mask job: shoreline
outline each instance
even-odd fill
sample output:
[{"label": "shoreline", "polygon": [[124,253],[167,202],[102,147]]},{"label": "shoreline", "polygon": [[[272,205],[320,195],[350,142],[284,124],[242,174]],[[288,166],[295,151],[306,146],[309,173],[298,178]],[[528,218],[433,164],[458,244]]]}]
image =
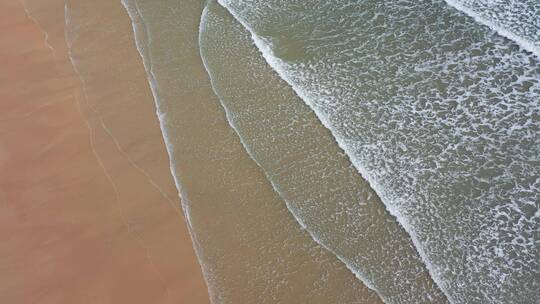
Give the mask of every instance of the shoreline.
[{"label": "shoreline", "polygon": [[[43,303],[127,302],[134,303],[209,303],[208,293],[192,245],[169,168],[169,164],[149,88],[144,77],[144,69],[132,40],[131,23],[121,4],[102,1],[86,4],[69,1],[73,5],[87,5],[87,10],[108,8],[108,20],[125,26],[106,37],[110,43],[98,46],[108,51],[79,64],[91,64],[93,68],[82,72],[86,93],[72,67],[62,42],[63,26],[63,1],[48,0],[37,4],[26,0],[32,19],[27,16],[22,5],[16,0],[2,0],[1,65],[5,67],[1,73],[0,95],[4,97],[0,120],[2,139],[0,146],[0,171],[5,172],[0,179],[0,200],[2,212],[2,235],[7,241],[0,248],[4,258],[0,264],[5,270],[1,281],[0,300],[7,303],[26,303],[36,301]],[[103,56],[116,53],[129,68],[112,72],[106,61],[98,65]],[[119,92],[129,86],[138,87],[137,91],[124,98]],[[80,43],[97,41],[79,36]],[[123,37],[119,43],[111,43],[115,38]]]}]

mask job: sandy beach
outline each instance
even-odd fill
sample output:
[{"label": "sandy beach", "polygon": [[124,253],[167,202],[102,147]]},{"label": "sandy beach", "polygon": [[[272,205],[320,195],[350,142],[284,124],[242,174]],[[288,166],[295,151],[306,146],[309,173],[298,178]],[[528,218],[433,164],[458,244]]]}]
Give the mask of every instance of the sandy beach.
[{"label": "sandy beach", "polygon": [[26,8],[17,0],[1,0],[0,7],[0,151],[0,234],[3,241],[0,246],[0,303],[209,303],[208,294],[182,213],[177,192],[169,170],[169,162],[155,113],[153,100],[139,56],[132,40],[131,23],[119,1],[67,1],[79,14],[70,17],[70,21],[83,23],[90,16],[101,16],[92,20],[105,26],[114,26],[115,31],[96,36],[81,26],[76,37],[70,41],[70,48],[79,74],[75,72],[67,54],[69,48],[64,43],[64,0],[26,1]]},{"label": "sandy beach", "polygon": [[423,1],[329,0],[0,0],[0,304],[303,304],[399,304],[540,303],[538,245],[540,230],[540,135],[540,37],[539,0],[502,1],[468,0]]}]

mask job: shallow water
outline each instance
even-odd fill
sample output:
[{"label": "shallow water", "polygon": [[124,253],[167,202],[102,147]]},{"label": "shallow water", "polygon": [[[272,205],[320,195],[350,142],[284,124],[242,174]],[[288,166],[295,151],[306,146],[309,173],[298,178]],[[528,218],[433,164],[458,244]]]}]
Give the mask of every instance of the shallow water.
[{"label": "shallow water", "polygon": [[200,58],[198,43],[199,22],[204,5],[203,1],[165,1],[158,5],[153,1],[125,0],[125,4],[133,21],[138,47],[142,55],[153,90],[158,112],[171,160],[171,168],[181,194],[183,207],[210,292],[213,303],[381,303],[376,293],[364,286],[335,256],[315,242],[300,226],[291,215],[282,199],[274,190],[262,171],[249,156],[227,121],[218,99],[213,93],[208,76]]},{"label": "shallow water", "polygon": [[535,303],[538,299],[538,275],[540,268],[536,255],[538,251],[539,218],[538,207],[540,196],[538,188],[540,140],[538,134],[540,82],[540,65],[536,57],[443,2],[313,1],[308,7],[297,1],[223,1],[222,3],[253,35],[253,39],[267,61],[316,113],[351,159],[354,165],[380,196],[384,204],[410,234],[433,278],[453,303]]},{"label": "shallow water", "polygon": [[[54,299],[95,298],[133,302],[209,301],[190,243],[194,245],[213,303],[540,303],[540,75],[540,2],[533,0],[510,1],[460,0],[435,1],[279,0],[125,0],[121,2],[70,0],[23,0],[24,10],[6,24],[29,36],[17,37],[7,49],[24,54],[6,56],[18,61],[6,65],[22,78],[6,76],[15,91],[4,118],[7,142],[19,147],[22,154],[3,164],[12,169],[5,181],[16,186],[5,195],[52,203],[62,197],[59,207],[74,216],[55,218],[66,234],[35,228],[51,226],[49,204],[26,204],[17,214],[29,208],[22,235],[62,238],[77,226],[77,237],[57,248],[50,260],[68,267],[44,267],[51,290],[44,296],[40,274],[8,292],[8,297]],[[21,267],[17,263],[8,267],[19,279],[33,272],[32,263]],[[76,262],[91,256],[88,263],[115,266],[107,271]],[[24,119],[26,128],[10,122]],[[190,232],[183,231],[182,212]],[[77,270],[85,275],[69,280]],[[5,2],[8,10],[20,3]],[[181,211],[176,196],[179,191],[182,200]]]},{"label": "shallow water", "polygon": [[[137,46],[150,84],[173,173],[195,248],[214,303],[535,303],[539,301],[540,178],[540,65],[538,57],[538,3],[534,1],[386,1],[276,1],[218,0],[225,8],[212,1],[176,1],[126,0],[122,1],[132,20]],[[107,79],[100,80],[87,59],[103,51],[98,45],[74,46],[79,34],[91,24],[73,22],[67,34],[75,64],[91,81],[85,85],[97,98]],[[122,104],[98,104],[92,111],[102,114],[123,106],[129,112],[129,94],[139,95],[140,87],[119,87]],[[102,116],[98,122],[110,136],[126,128],[112,116]],[[102,56],[110,62],[112,78],[125,72],[118,58]],[[144,167],[145,177],[159,176],[163,168]],[[133,132],[142,137],[156,137],[136,128],[136,116],[132,116]],[[80,19],[75,1],[68,1],[67,12]],[[128,142],[116,142],[117,147],[131,148]],[[174,193],[162,193],[170,201]]]},{"label": "shallow water", "polygon": [[481,24],[484,24],[499,34],[512,40],[518,44],[524,49],[540,57],[540,17],[540,2],[535,0],[519,0],[521,1],[505,0],[492,1],[488,0],[445,0],[448,4],[458,9],[464,13],[472,17]]},{"label": "shallow water", "polygon": [[377,196],[360,176],[327,129],[322,125],[313,112],[294,92],[266,63],[252,42],[248,32],[222,7],[213,2],[207,6],[201,22],[200,39],[201,52],[215,90],[228,114],[228,119],[239,135],[250,154],[264,170],[268,178],[297,219],[317,241],[327,247],[346,263],[361,280],[376,291],[386,303],[445,303],[445,297],[433,282],[406,233],[386,210]]}]

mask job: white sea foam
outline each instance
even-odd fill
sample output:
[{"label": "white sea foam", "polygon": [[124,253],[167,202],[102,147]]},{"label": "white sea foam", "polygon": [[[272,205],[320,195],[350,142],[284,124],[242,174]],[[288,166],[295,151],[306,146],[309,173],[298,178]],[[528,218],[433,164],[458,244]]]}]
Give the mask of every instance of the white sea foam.
[{"label": "white sea foam", "polygon": [[451,6],[474,18],[476,21],[489,27],[502,36],[514,41],[524,49],[532,53],[540,58],[540,2],[533,0],[525,0],[513,1],[507,0],[501,1],[479,0],[444,0]]},{"label": "white sea foam", "polygon": [[[362,285],[330,254],[315,243],[300,229],[280,202],[279,198],[265,182],[237,142],[229,128],[223,127],[221,113],[215,96],[207,93],[210,88],[196,61],[197,52],[195,23],[203,6],[199,1],[172,2],[168,3],[137,2],[144,6],[141,15],[148,16],[147,25],[142,28],[152,32],[153,36],[142,37],[137,43],[146,66],[153,89],[173,168],[173,174],[182,195],[184,208],[193,232],[195,245],[211,295],[211,300],[216,303],[264,303],[287,302],[300,297],[323,303],[334,301],[341,303],[378,303],[377,296]],[[175,168],[183,165],[183,172],[175,172]],[[135,25],[140,25],[138,21],[134,20]],[[197,168],[192,165],[198,162]],[[137,14],[138,9],[131,13]]]},{"label": "white sea foam", "polygon": [[[333,138],[321,124],[312,111],[266,64],[252,43],[248,33],[218,5],[210,3],[201,21],[200,39],[201,56],[212,81],[213,89],[220,98],[230,125],[236,131],[249,154],[264,171],[276,192],[281,196],[300,225],[309,232],[314,240],[332,252],[366,285],[375,290],[386,303],[445,303],[444,296],[432,282],[406,234],[385,210],[383,205],[351,165],[343,151],[336,146]],[[400,273],[400,280],[395,280],[396,273]]]},{"label": "white sea foam", "polygon": [[[386,13],[370,15],[370,7],[354,8],[366,4],[317,2],[308,8],[289,3],[228,1],[220,0],[222,4],[247,28],[267,61],[317,113],[322,123],[332,131],[338,143],[350,156],[355,166],[377,191],[389,209],[411,235],[436,281],[454,303],[488,302],[493,303],[512,301],[534,304],[539,281],[535,274],[540,268],[534,256],[538,248],[533,237],[538,234],[538,179],[538,130],[535,126],[540,110],[539,98],[538,63],[534,57],[517,51],[506,41],[438,4],[428,7],[419,2],[417,7],[383,7]],[[355,22],[362,19],[356,13],[374,18],[358,27]]]},{"label": "white sea foam", "polygon": [[[252,38],[255,44],[260,49],[263,56],[271,67],[272,66],[279,75],[292,86],[297,95],[301,97],[310,106],[315,107],[308,101],[313,100],[313,96],[309,91],[293,85],[285,71],[287,70],[280,64],[280,60],[273,56],[270,46],[251,31]],[[390,192],[385,190],[383,186],[376,182],[369,174],[364,174],[370,171],[365,169],[361,162],[350,156],[355,154],[340,136],[335,136],[336,142],[342,150],[346,152],[354,165],[362,176],[367,180],[369,184],[381,198],[384,201],[397,201],[401,198],[395,196]],[[417,250],[436,283],[444,290],[445,285],[433,268],[429,260],[425,258],[425,254],[422,246],[420,246],[412,225],[409,224],[406,217],[402,216],[398,208],[394,208],[393,205],[386,205],[388,210],[398,221],[409,234]],[[327,117],[322,115],[320,111],[314,110],[322,124],[334,134],[335,130]],[[364,282],[366,278],[360,277]]]},{"label": "white sea foam", "polygon": [[166,116],[160,109],[158,90],[158,84],[152,68],[151,57],[148,53],[147,47],[151,41],[150,36],[144,22],[143,16],[139,12],[137,0],[122,0],[121,2],[131,20],[135,43],[143,64],[147,73],[148,82],[150,86],[156,107],[156,113],[166,148],[169,158],[169,166],[171,174],[178,192],[184,216],[190,237],[194,246],[195,253],[200,264],[204,279],[205,279],[211,299],[215,299],[219,297],[210,285],[212,273],[202,262],[203,256],[201,247],[193,231],[193,227],[190,214],[188,197],[182,189],[173,161],[174,160],[172,143],[168,135],[166,126]]}]

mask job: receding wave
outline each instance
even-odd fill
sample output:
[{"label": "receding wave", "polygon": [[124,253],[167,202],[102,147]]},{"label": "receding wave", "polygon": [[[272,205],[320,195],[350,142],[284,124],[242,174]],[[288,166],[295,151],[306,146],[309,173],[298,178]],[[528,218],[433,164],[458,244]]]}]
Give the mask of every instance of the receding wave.
[{"label": "receding wave", "polygon": [[510,0],[495,1],[483,0],[444,0],[450,5],[472,17],[479,22],[486,25],[501,35],[514,41],[526,50],[540,57],[540,1],[534,0],[522,0],[518,1]]},{"label": "receding wave", "polygon": [[259,167],[251,159],[227,121],[218,99],[214,94],[201,60],[198,45],[199,20],[204,6],[203,1],[165,1],[123,0],[133,22],[138,48],[142,56],[153,91],[171,162],[171,168],[181,194],[183,206],[194,244],[214,303],[382,303],[376,293],[365,286],[332,254],[311,239],[290,214],[281,198],[274,190]]},{"label": "receding wave", "polygon": [[445,296],[433,282],[414,248],[408,235],[385,209],[378,197],[358,173],[328,131],[320,122],[313,112],[275,72],[268,66],[251,40],[249,33],[223,8],[211,0],[201,21],[200,40],[201,53],[215,90],[228,114],[228,118],[252,156],[264,170],[269,179],[296,218],[312,235],[317,241],[336,254],[365,283],[376,291],[386,303],[446,303]]},{"label": "receding wave", "polygon": [[536,57],[522,51],[517,45],[440,2],[314,1],[308,6],[296,1],[239,1],[219,0],[252,34],[252,38],[267,61],[278,73],[315,112],[350,157],[354,165],[377,192],[387,207],[409,233],[435,280],[453,303],[537,303],[540,263],[536,257],[539,213],[540,142],[538,125],[540,108],[540,65]]}]

